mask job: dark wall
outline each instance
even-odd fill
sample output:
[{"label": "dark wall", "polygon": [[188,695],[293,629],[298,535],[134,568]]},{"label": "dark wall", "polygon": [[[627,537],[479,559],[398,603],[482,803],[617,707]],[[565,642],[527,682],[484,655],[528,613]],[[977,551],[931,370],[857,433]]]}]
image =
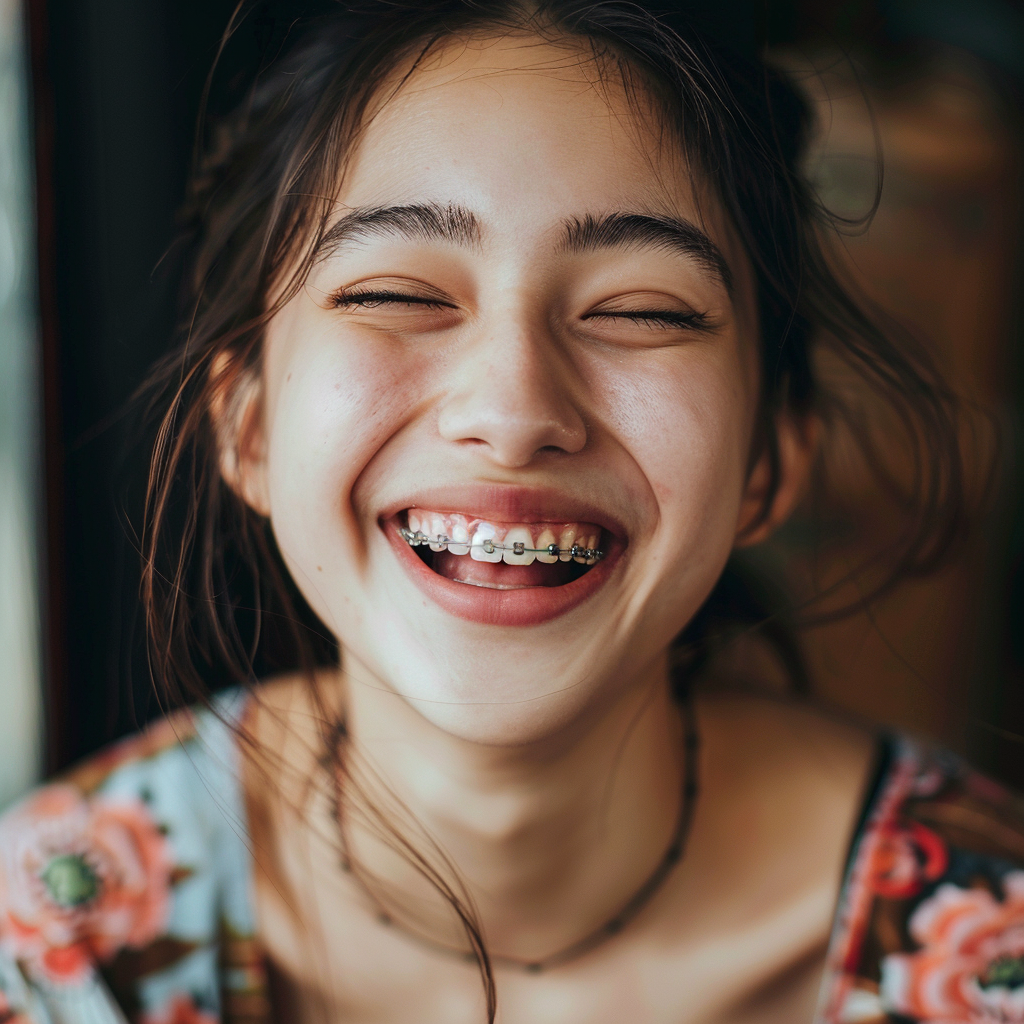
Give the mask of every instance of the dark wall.
[{"label": "dark wall", "polygon": [[33,0],[29,8],[38,126],[41,288],[46,356],[46,437],[49,508],[48,724],[51,770],[78,757],[147,716],[150,710],[145,700],[134,710],[124,681],[134,678],[139,695],[145,696],[134,618],[138,582],[137,559],[123,513],[136,513],[145,455],[131,449],[122,410],[153,359],[166,347],[173,320],[173,281],[158,267],[173,235],[176,209],[181,200],[201,91],[234,0]]}]

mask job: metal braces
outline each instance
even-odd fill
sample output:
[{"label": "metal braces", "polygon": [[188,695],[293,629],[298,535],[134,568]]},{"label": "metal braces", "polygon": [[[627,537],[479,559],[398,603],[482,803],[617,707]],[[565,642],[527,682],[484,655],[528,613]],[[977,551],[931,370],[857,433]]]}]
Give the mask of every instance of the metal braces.
[{"label": "metal braces", "polygon": [[511,551],[515,556],[530,553],[537,555],[546,554],[552,557],[559,557],[563,554],[568,554],[572,560],[580,558],[588,561],[592,558],[595,562],[602,559],[606,553],[600,550],[584,548],[574,543],[570,549],[561,549],[555,543],[543,548],[527,548],[524,542],[514,542],[511,546],[496,542],[491,538],[486,538],[476,545],[463,541],[454,541],[446,536],[429,537],[421,531],[412,531],[405,527],[398,529],[401,536],[410,546],[435,545],[446,549],[449,544],[457,544],[468,547],[478,546],[487,554],[498,552]]}]

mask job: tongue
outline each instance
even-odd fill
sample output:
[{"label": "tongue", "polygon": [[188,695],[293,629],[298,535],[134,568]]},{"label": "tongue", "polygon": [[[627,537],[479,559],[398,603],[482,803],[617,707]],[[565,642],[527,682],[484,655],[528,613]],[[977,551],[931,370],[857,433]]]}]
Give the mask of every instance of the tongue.
[{"label": "tongue", "polygon": [[499,589],[514,589],[530,587],[552,587],[564,585],[576,578],[584,567],[572,562],[559,562],[551,564],[535,561],[529,565],[510,565],[503,562],[496,563],[477,561],[468,556],[453,554],[447,551],[431,553],[429,564],[434,572],[456,582]]}]

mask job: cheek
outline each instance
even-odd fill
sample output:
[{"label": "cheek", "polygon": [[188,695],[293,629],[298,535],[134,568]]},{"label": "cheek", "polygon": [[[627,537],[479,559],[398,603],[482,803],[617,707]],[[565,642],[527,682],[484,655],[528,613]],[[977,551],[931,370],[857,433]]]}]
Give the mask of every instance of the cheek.
[{"label": "cheek", "polygon": [[633,372],[620,368],[601,375],[601,405],[606,411],[606,426],[613,432],[638,467],[654,497],[661,520],[689,519],[704,510],[715,510],[719,517],[734,504],[737,508],[743,487],[748,443],[747,391],[738,361],[727,353],[686,349],[666,352]]},{"label": "cheek", "polygon": [[268,415],[268,485],[274,530],[285,557],[300,562],[329,558],[331,550],[338,550],[338,532],[346,533],[356,552],[363,549],[350,499],[354,483],[369,460],[399,428],[415,402],[410,390],[416,387],[415,372],[406,364],[390,356],[382,339],[346,336],[322,326],[319,330],[291,330],[285,338],[270,339],[266,371],[277,381]]}]

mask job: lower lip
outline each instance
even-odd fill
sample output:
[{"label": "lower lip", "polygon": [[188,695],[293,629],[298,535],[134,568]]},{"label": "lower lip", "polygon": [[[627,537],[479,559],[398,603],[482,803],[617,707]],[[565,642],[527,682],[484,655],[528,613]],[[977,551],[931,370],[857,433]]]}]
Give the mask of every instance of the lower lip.
[{"label": "lower lip", "polygon": [[618,542],[611,543],[605,557],[578,579],[558,587],[530,587],[508,590],[500,590],[455,582],[432,571],[418,556],[410,545],[400,537],[392,524],[385,524],[383,529],[400,562],[423,593],[444,610],[461,619],[479,623],[508,626],[523,626],[536,625],[558,618],[587,600],[606,582],[622,549]]}]

